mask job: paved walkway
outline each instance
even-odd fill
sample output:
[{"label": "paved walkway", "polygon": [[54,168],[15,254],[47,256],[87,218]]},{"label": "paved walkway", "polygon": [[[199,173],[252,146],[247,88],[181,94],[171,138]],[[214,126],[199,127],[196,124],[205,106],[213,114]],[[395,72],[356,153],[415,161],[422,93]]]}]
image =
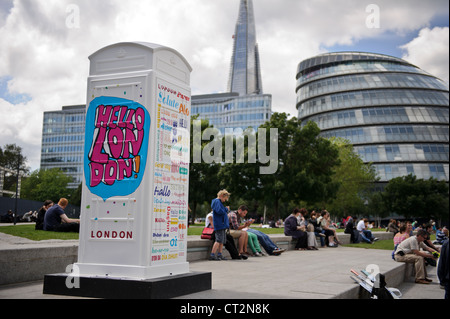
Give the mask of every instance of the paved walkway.
[{"label": "paved walkway", "polygon": [[[360,270],[374,264],[383,274],[399,267],[399,263],[392,260],[389,251],[346,247],[337,248],[324,248],[317,251],[287,251],[280,256],[252,257],[245,261],[202,261],[190,263],[190,271],[212,272],[213,284],[212,290],[184,296],[179,299],[312,299],[355,298],[355,284],[350,277],[350,269]],[[429,276],[434,282],[429,285],[421,285],[408,282],[394,288],[399,288],[403,294],[403,299],[444,299],[444,290],[439,288],[435,267],[429,267]],[[0,286],[0,299],[50,299],[69,298],[62,296],[42,295],[43,281],[29,283]],[[28,240],[10,236],[0,235],[0,248],[13,247],[17,248],[21,246],[58,245],[60,241],[50,241],[30,243]]]},{"label": "paved walkway", "polygon": [[[398,263],[392,260],[389,252],[381,250],[341,247],[337,248],[325,248],[318,251],[288,251],[279,256],[251,258],[246,261],[207,261],[191,263],[191,270],[200,271],[211,271],[213,275],[213,291],[198,293],[181,297],[185,299],[193,298],[200,299],[232,299],[236,298],[249,299],[317,299],[347,298],[353,295],[354,288],[357,284],[352,281],[350,271],[351,267],[359,272],[370,264],[379,266],[380,272],[384,273],[393,267],[397,267]],[[444,299],[444,290],[439,287],[435,268],[428,266],[429,276],[434,281],[429,285],[423,285],[407,282],[398,287],[403,294],[403,299]]]}]

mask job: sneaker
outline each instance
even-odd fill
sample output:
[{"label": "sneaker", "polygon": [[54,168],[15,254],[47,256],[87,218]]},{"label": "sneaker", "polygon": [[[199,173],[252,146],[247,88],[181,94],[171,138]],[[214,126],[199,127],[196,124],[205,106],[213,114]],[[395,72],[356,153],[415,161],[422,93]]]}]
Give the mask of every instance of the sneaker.
[{"label": "sneaker", "polygon": [[221,254],[217,256],[217,259],[220,260],[224,260],[224,261],[228,260],[226,257]]},{"label": "sneaker", "polygon": [[335,244],[331,244],[327,247],[333,248],[337,248],[339,246]]},{"label": "sneaker", "polygon": [[210,255],[209,260],[211,260],[216,261],[221,259],[218,259],[218,257],[214,255]]},{"label": "sneaker", "polygon": [[423,279],[417,279],[416,278],[415,283],[424,284],[429,284],[431,283]]},{"label": "sneaker", "polygon": [[281,254],[281,252],[277,251],[274,250],[272,253],[273,256],[280,256]]},{"label": "sneaker", "polygon": [[253,254],[255,255],[253,256],[258,257],[262,257],[262,253],[258,252],[257,252]]},{"label": "sneaker", "polygon": [[239,255],[242,260],[247,260],[248,258],[246,255],[242,254],[240,255]]},{"label": "sneaker", "polygon": [[375,237],[373,240],[374,242],[379,240],[380,239]]}]

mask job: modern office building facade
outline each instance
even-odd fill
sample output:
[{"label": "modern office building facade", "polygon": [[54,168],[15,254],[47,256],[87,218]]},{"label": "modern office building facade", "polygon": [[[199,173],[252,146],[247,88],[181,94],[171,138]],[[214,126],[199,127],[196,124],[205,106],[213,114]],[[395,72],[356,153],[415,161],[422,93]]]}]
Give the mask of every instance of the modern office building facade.
[{"label": "modern office building facade", "polygon": [[242,130],[251,127],[256,131],[258,127],[270,119],[272,112],[271,104],[272,96],[267,94],[261,95],[247,95],[241,96],[237,93],[225,93],[221,94],[198,95],[192,97],[192,114],[200,114],[200,119],[208,119],[210,124],[219,130],[223,136],[226,129],[234,129],[241,128]]},{"label": "modern office building facade", "polygon": [[85,121],[86,105],[77,105],[75,106],[64,106],[61,111],[44,112],[41,154],[41,160],[40,169],[45,169],[58,168],[74,179],[68,186],[70,188],[76,188],[82,182],[83,166],[84,145]]},{"label": "modern office building facade", "polygon": [[256,40],[256,33],[254,13],[252,0],[240,0],[240,7],[233,40],[233,52],[231,61],[227,93],[196,95],[192,96],[192,114],[198,114],[201,119],[206,119],[224,135],[226,128],[233,129],[240,128],[244,130],[249,127],[251,127],[256,130],[261,125],[270,119],[272,112],[272,96],[269,94],[263,94],[258,46]]},{"label": "modern office building facade", "polygon": [[320,55],[303,61],[298,66],[296,91],[298,115],[303,122],[315,121],[321,129],[321,135],[325,137],[341,137],[350,141],[356,151],[366,163],[373,163],[381,182],[385,183],[393,178],[412,174],[419,178],[428,179],[432,177],[449,182],[449,88],[444,82],[409,63],[401,59],[380,54],[353,52],[340,52]]}]

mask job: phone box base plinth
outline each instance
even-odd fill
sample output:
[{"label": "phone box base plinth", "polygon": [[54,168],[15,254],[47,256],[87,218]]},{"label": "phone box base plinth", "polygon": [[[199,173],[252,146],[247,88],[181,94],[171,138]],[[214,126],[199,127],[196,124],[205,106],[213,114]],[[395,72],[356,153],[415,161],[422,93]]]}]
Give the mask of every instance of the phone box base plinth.
[{"label": "phone box base plinth", "polygon": [[[142,280],[125,278],[91,277],[70,277],[68,273],[46,275],[44,279],[44,286],[43,293],[46,294],[82,297],[113,299],[168,299],[212,289],[212,274],[208,272],[194,272],[185,274],[159,278]],[[74,288],[68,288],[68,286],[74,286]]]}]

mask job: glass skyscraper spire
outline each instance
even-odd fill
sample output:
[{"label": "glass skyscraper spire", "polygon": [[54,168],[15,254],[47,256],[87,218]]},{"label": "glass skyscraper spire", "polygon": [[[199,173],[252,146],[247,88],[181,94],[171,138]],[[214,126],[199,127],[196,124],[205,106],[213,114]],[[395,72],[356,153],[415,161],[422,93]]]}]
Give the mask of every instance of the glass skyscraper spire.
[{"label": "glass skyscraper spire", "polygon": [[272,112],[272,95],[263,93],[260,66],[260,61],[258,47],[256,41],[256,33],[254,13],[252,0],[240,0],[239,13],[233,39],[233,52],[231,60],[230,73],[227,92],[192,96],[192,114],[199,114],[199,119],[206,119],[224,135],[226,129],[240,129],[244,130],[250,127],[256,130],[263,124],[271,118]]},{"label": "glass skyscraper spire", "polygon": [[234,36],[233,54],[231,59],[230,74],[228,85],[228,92],[238,93],[240,95],[263,94],[262,86],[258,46],[256,42],[256,33],[254,13],[252,0],[240,0],[240,6],[239,13]]}]

